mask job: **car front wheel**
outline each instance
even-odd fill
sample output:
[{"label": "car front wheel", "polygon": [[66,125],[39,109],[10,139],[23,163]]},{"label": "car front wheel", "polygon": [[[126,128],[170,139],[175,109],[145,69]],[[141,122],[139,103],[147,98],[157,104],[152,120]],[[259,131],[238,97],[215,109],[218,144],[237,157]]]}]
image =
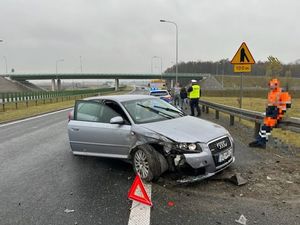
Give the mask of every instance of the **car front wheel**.
[{"label": "car front wheel", "polygon": [[146,145],[142,145],[144,146],[139,146],[137,150],[133,153],[133,166],[135,173],[139,174],[142,179],[149,182],[152,181],[156,181],[159,177],[161,174],[161,168],[158,154],[159,154],[152,146]]}]

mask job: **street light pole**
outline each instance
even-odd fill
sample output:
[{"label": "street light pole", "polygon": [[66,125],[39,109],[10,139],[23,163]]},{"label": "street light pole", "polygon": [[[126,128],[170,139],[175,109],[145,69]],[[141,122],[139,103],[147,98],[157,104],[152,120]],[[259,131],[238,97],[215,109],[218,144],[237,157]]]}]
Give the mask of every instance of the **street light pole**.
[{"label": "street light pole", "polygon": [[172,21],[162,20],[159,21],[162,22],[170,23],[174,25],[175,25],[176,29],[176,74],[175,85],[178,81],[178,27],[176,23]]}]

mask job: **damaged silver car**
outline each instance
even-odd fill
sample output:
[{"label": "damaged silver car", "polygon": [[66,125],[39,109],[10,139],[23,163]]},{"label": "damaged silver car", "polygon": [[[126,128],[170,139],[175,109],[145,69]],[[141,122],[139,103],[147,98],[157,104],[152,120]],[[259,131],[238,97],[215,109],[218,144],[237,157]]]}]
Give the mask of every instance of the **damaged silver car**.
[{"label": "damaged silver car", "polygon": [[[164,171],[180,171],[186,168],[198,172],[193,175],[192,180],[199,180],[211,176],[227,167],[234,162],[234,143],[232,137],[226,129],[218,125],[199,118],[189,116],[180,110],[168,103],[158,98],[144,95],[118,95],[112,96],[95,97],[76,101],[72,116],[68,124],[68,131],[71,149],[74,155],[94,156],[127,159],[131,161],[135,172],[140,174],[141,178],[147,181],[156,181]],[[182,183],[188,180],[181,180]]]}]

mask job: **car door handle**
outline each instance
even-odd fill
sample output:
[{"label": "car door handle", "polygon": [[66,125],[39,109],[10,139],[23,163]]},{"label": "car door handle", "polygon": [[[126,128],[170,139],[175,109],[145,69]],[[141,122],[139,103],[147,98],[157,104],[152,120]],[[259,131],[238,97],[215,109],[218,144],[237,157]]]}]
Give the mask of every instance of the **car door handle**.
[{"label": "car door handle", "polygon": [[71,128],[72,131],[79,131],[79,128]]}]

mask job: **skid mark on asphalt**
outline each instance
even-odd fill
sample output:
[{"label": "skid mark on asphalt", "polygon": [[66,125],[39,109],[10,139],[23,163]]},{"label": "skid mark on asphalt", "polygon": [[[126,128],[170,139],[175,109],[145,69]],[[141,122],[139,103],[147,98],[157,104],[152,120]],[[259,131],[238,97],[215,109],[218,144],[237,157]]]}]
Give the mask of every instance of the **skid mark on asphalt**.
[{"label": "skid mark on asphalt", "polygon": [[[136,201],[133,201],[129,218],[128,225],[149,225],[150,223],[150,217],[151,207],[140,203]],[[151,184],[144,184],[146,191],[150,199],[151,199]]]}]

